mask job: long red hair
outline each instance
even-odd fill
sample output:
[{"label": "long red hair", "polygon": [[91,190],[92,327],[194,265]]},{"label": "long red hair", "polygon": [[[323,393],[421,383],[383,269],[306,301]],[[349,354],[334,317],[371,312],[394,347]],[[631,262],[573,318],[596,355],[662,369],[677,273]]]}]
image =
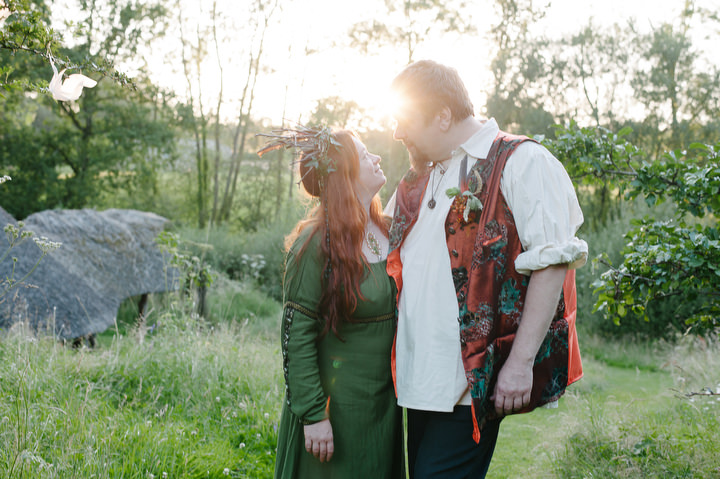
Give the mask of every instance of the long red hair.
[{"label": "long red hair", "polygon": [[359,173],[359,157],[353,138],[358,135],[348,130],[333,131],[333,137],[342,147],[331,146],[329,154],[334,164],[334,172],[320,176],[315,168],[308,169],[300,158],[300,173],[305,190],[311,195],[319,198],[319,204],[302,220],[298,223],[285,242],[286,250],[290,248],[302,231],[311,227],[311,233],[299,253],[299,257],[303,254],[312,236],[319,235],[324,272],[320,277],[322,293],[317,306],[320,314],[325,321],[323,335],[332,330],[335,335],[340,337],[338,330],[342,320],[350,320],[357,306],[358,297],[362,298],[360,287],[367,261],[362,253],[366,221],[373,221],[387,236],[390,220],[383,215],[381,201],[377,194],[373,199],[368,214],[357,196],[355,182]]}]

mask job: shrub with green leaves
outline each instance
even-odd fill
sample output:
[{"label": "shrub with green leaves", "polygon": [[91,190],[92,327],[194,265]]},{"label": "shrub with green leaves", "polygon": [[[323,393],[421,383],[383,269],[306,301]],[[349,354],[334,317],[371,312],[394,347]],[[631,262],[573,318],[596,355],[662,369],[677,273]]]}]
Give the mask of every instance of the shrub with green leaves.
[{"label": "shrub with green leaves", "polygon": [[553,151],[580,185],[595,186],[611,184],[628,200],[642,196],[650,207],[671,200],[676,209],[671,219],[661,221],[649,216],[637,221],[625,235],[626,243],[620,264],[614,265],[607,254],[596,259],[608,268],[595,284],[598,297],[595,307],[615,322],[619,321],[631,311],[649,320],[649,306],[674,297],[682,298],[685,307],[679,313],[686,325],[696,325],[702,330],[714,329],[719,326],[720,310],[720,234],[716,220],[720,212],[720,145],[691,144],[688,151],[670,151],[657,158],[651,158],[626,140],[629,128],[614,134],[604,129],[581,128],[572,122],[568,127],[559,129],[556,140],[544,140],[547,147]]}]

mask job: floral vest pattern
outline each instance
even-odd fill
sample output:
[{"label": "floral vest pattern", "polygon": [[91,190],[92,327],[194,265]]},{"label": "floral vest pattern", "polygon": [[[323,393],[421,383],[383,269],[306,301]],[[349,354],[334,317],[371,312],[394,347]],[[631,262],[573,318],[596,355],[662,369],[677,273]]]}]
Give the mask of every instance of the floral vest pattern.
[{"label": "floral vest pattern", "polygon": [[[500,180],[506,161],[519,144],[531,139],[500,132],[494,142],[486,159],[478,159],[468,174],[460,179],[460,193],[454,199],[445,222],[446,237],[459,311],[460,346],[466,375],[471,394],[474,424],[474,439],[478,442],[483,424],[496,416],[494,406],[490,400],[499,371],[509,354],[521,319],[529,277],[515,271],[514,260],[523,250],[512,214],[500,190]],[[536,356],[533,371],[534,376],[530,405],[519,412],[528,412],[539,406],[558,399],[565,391],[566,386],[580,377],[582,372],[575,328],[575,272],[570,270],[567,275],[556,313]],[[417,219],[429,174],[421,175],[410,169],[398,187],[395,210],[390,235],[390,253],[388,257],[388,273],[395,278],[399,292],[402,286],[402,265],[400,259],[400,246]],[[468,200],[465,191],[469,191],[483,205],[466,212]],[[468,171],[463,164],[460,172]]]}]

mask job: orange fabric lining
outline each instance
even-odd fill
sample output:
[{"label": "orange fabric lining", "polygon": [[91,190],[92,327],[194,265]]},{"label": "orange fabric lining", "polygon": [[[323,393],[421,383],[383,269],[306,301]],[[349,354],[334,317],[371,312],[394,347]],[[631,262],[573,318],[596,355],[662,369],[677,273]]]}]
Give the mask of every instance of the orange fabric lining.
[{"label": "orange fabric lining", "polygon": [[565,318],[568,322],[568,381],[568,385],[578,380],[583,376],[583,372],[576,327],[577,303],[575,278],[576,274],[575,270],[568,270],[565,279],[563,286],[563,293],[566,309],[565,314]]}]

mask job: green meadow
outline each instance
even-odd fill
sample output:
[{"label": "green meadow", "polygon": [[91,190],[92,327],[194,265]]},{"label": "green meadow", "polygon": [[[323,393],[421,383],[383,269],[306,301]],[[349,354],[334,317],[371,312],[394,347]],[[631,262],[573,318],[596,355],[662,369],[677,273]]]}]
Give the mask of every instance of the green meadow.
[{"label": "green meadow", "polygon": [[[4,332],[0,353],[0,476],[10,478],[272,478],[283,386],[277,333],[281,305],[251,284],[217,278],[209,298],[213,308],[210,321],[198,317],[185,302],[175,296],[154,301],[146,324],[121,323],[100,337],[98,348],[73,350],[50,337],[36,336],[20,326]],[[562,398],[557,409],[545,409],[505,419],[489,478],[720,477],[720,402],[718,396],[685,394],[715,388],[720,364],[720,347],[716,340],[682,339],[674,343],[613,341],[583,338],[585,376]]]}]

